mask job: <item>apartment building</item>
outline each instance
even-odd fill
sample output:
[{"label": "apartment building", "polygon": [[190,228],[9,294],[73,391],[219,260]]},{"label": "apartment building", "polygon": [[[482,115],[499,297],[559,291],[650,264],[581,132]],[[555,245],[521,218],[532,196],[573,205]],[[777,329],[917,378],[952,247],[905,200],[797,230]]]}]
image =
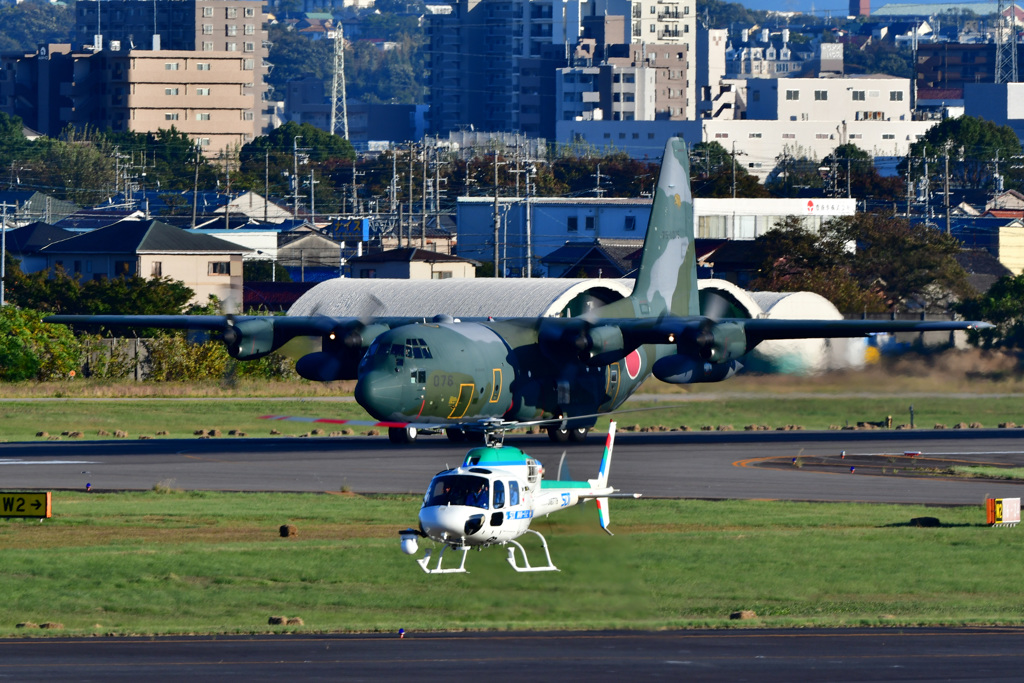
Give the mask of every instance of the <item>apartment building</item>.
[{"label": "apartment building", "polygon": [[[629,19],[630,19],[629,42],[645,44],[649,46],[665,46],[683,45],[685,49],[685,69],[688,74],[692,74],[697,66],[695,59],[697,43],[696,0],[631,0]],[[683,118],[692,119],[696,117],[696,84],[694,78],[686,78],[684,82],[686,104]]]},{"label": "apartment building", "polygon": [[258,0],[155,0],[148,2],[133,0],[82,0],[76,4],[76,46],[93,45],[95,49],[104,47],[103,42],[120,41],[122,50],[137,49],[239,53],[251,77],[243,82],[243,95],[252,96],[255,103],[254,116],[256,136],[272,130],[271,113],[265,106],[268,89],[265,77],[269,71],[269,45],[262,2]]},{"label": "apartment building", "polygon": [[268,49],[262,4],[256,0],[103,0],[82,0],[76,4],[76,31],[74,43],[43,46],[33,54],[11,54],[0,57],[0,111],[21,116],[27,125],[47,135],[57,135],[67,124],[146,132],[174,126],[194,138],[211,155],[233,144],[242,144],[271,129],[271,113],[265,100]]},{"label": "apartment building", "polygon": [[556,86],[557,120],[602,120],[623,121],[685,118],[687,72],[686,67],[686,50],[684,45],[653,45],[633,44],[607,46],[608,57],[603,63],[593,66],[568,67],[557,70]]},{"label": "apartment building", "polygon": [[916,74],[918,89],[940,88],[944,89],[953,88],[962,90],[966,84],[994,82],[996,47],[995,43],[975,43],[971,44],[949,43],[923,43],[918,45]]},{"label": "apartment building", "polygon": [[558,143],[584,142],[600,149],[614,149],[624,151],[637,158],[657,158],[670,136],[681,136],[691,145],[701,141],[718,143],[737,154],[737,162],[762,179],[768,176],[784,156],[823,159],[841,144],[852,143],[876,157],[904,157],[910,145],[922,137],[937,120],[914,120],[910,104],[911,82],[907,79],[875,75],[838,78],[753,79],[734,82],[741,90],[735,100],[745,107],[735,118],[711,118],[692,121],[560,121],[556,123]]},{"label": "apartment building", "polygon": [[207,155],[215,155],[224,150],[247,142],[261,134],[258,102],[252,85],[254,76],[253,60],[238,52],[207,52],[172,50],[123,50],[124,45],[112,40],[102,51],[73,51],[68,44],[51,44],[30,55],[7,55],[0,58],[0,111],[21,117],[26,125],[46,135],[56,136],[69,124],[79,128],[87,126],[118,131],[152,132],[173,127],[194,139]]},{"label": "apartment building", "polygon": [[[626,34],[614,41],[620,44],[641,43],[651,46],[682,46],[687,63],[681,68],[689,73],[696,40],[695,1],[691,0],[515,0],[459,0],[444,11],[428,14],[430,131],[437,133],[471,127],[482,130],[526,132],[530,134],[550,135],[549,122],[557,117],[555,102],[544,98],[545,86],[552,85],[547,74],[570,65],[570,58],[581,38],[586,20],[613,17],[622,19],[610,29]],[[684,116],[694,116],[694,81],[682,78]]]}]

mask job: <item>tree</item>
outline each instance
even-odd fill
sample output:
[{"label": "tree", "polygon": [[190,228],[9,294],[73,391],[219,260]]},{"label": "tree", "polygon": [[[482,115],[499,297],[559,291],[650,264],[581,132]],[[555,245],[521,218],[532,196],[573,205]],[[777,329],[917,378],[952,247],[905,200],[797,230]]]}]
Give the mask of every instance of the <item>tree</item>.
[{"label": "tree", "polygon": [[985,348],[1024,349],[1024,275],[1000,277],[983,295],[964,300],[957,306],[956,311],[969,320],[982,320],[994,324],[993,328],[969,331],[968,338],[970,343]]},{"label": "tree", "polygon": [[[995,159],[1005,160],[1021,154],[1021,143],[1012,128],[974,117],[964,115],[959,117],[947,119],[928,129],[923,138],[911,145],[910,152],[901,169],[905,172],[908,163],[913,163],[914,172],[920,172],[921,164],[915,161],[927,156],[935,162],[929,171],[937,173],[943,170],[941,161],[948,152],[950,161],[951,182],[956,186],[982,189],[991,187],[994,181]],[[1020,181],[1019,173],[1015,173],[1016,181]]]},{"label": "tree", "polygon": [[42,323],[43,313],[7,305],[0,309],[0,381],[23,381],[30,380],[43,381],[64,378],[80,366],[81,347],[71,331],[64,326]]},{"label": "tree", "polygon": [[927,311],[947,311],[953,302],[969,294],[970,290],[965,272],[956,260],[961,246],[956,239],[924,224],[911,224],[907,219],[864,213],[837,218],[828,222],[826,232],[838,243],[856,243],[856,251],[852,258],[852,274],[863,287],[876,288],[883,293],[889,310],[921,309]]},{"label": "tree", "polygon": [[852,313],[908,310],[947,311],[952,303],[969,293],[966,274],[955,259],[960,244],[943,233],[921,224],[912,225],[904,219],[883,217],[872,213],[832,219],[815,235],[801,227],[798,219],[792,218],[757,239],[767,255],[755,287],[773,291],[813,291],[829,299],[843,312]]},{"label": "tree", "polygon": [[126,132],[107,132],[105,136],[109,147],[113,148],[125,159],[122,164],[134,161],[146,166],[147,186],[155,185],[162,190],[192,190],[196,183],[195,173],[197,162],[199,167],[198,186],[211,187],[216,184],[219,171],[198,151],[196,144],[189,136],[173,126],[169,129],[160,129],[154,133]]},{"label": "tree", "polygon": [[271,24],[268,37],[272,45],[269,58],[274,67],[266,80],[273,90],[273,96],[283,98],[288,81],[311,77],[318,79],[322,82],[330,80],[333,63],[333,44],[326,40],[312,41],[283,24]]},{"label": "tree", "polygon": [[288,122],[267,135],[258,137],[242,147],[239,154],[240,174],[232,179],[233,186],[263,192],[265,177],[270,179],[269,195],[286,196],[293,194],[294,190],[290,183],[296,165],[295,148],[299,148],[298,170],[299,194],[309,197],[308,181],[311,168],[316,172],[316,206],[328,211],[338,211],[337,187],[350,180],[351,163],[355,158],[355,151],[347,139],[318,128],[308,123],[299,124]]},{"label": "tree", "polygon": [[828,299],[842,312],[884,312],[886,308],[879,294],[861,285],[852,273],[850,255],[835,233],[826,230],[816,234],[804,228],[799,218],[790,216],[754,241],[764,250],[765,258],[758,278],[751,284],[754,289],[783,292],[807,291],[816,293]]},{"label": "tree", "polygon": [[796,197],[809,188],[813,188],[819,191],[825,186],[819,169],[821,164],[818,160],[804,156],[795,156],[785,153],[778,159],[778,163],[766,179],[764,184],[765,188],[774,197]]},{"label": "tree", "polygon": [[691,183],[694,196],[723,198],[736,197],[766,197],[771,196],[757,178],[749,173],[741,161],[717,142],[697,143],[691,152]]},{"label": "tree", "polygon": [[16,260],[9,257],[7,267],[8,297],[12,305],[49,313],[80,314],[113,314],[174,315],[181,314],[194,295],[193,291],[181,282],[167,278],[148,279],[137,276],[88,281],[84,285],[75,277],[59,269],[50,278],[47,270],[25,275]]},{"label": "tree", "polygon": [[248,259],[243,262],[243,281],[247,283],[252,282],[268,282],[272,281],[283,282],[291,282],[292,278],[286,269],[275,261],[268,259]]},{"label": "tree", "polygon": [[0,112],[0,172],[4,171],[14,162],[23,161],[28,158],[31,143],[25,137],[23,131],[23,122],[21,118]]},{"label": "tree", "polygon": [[95,205],[111,194],[115,178],[115,172],[112,150],[104,137],[92,128],[79,130],[68,124],[58,139],[43,138],[32,145],[38,150],[36,174],[42,184],[58,197],[86,206]]},{"label": "tree", "polygon": [[834,196],[849,196],[861,199],[870,199],[889,202],[897,201],[905,197],[905,183],[901,176],[882,178],[875,169],[873,156],[851,142],[838,146],[822,160],[822,165],[834,171],[831,187]]},{"label": "tree", "polygon": [[904,78],[914,78],[913,59],[913,51],[908,46],[901,47],[887,41],[875,41],[860,49],[848,49],[844,51],[844,68],[847,74],[882,74]]},{"label": "tree", "polygon": [[32,53],[40,46],[49,43],[69,43],[75,35],[75,17],[73,4],[38,2],[24,2],[0,9],[0,25],[3,29],[0,33],[0,53],[13,52]]}]

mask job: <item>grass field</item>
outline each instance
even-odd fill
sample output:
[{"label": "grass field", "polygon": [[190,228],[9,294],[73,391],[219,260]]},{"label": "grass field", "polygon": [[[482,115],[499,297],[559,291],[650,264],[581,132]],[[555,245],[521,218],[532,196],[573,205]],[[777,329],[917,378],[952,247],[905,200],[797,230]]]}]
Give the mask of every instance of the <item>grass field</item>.
[{"label": "grass field", "polygon": [[[219,430],[225,439],[233,429],[249,436],[269,436],[274,429],[291,436],[302,434],[319,425],[328,434],[342,428],[338,426],[259,420],[260,415],[277,414],[368,420],[369,416],[356,404],[317,399],[281,399],[214,400],[153,398],[139,399],[32,401],[0,401],[0,441],[39,441],[38,432],[57,438],[64,432],[80,432],[85,439],[108,438],[120,429],[131,438],[193,438],[197,430]],[[989,428],[1004,423],[1024,424],[1024,396],[929,397],[839,397],[824,395],[811,398],[764,397],[744,398],[735,397],[656,402],[633,400],[626,404],[627,409],[654,408],[658,409],[618,414],[619,427],[648,427],[658,425],[696,430],[708,427],[731,426],[739,431],[752,424],[776,427],[795,424],[806,429],[828,429],[865,422],[883,422],[891,414],[894,426],[909,423],[909,406],[914,405],[916,427],[930,430],[937,424],[977,423]],[[608,417],[598,422],[598,429],[606,428]],[[370,428],[354,428],[354,433],[365,434]]]},{"label": "grass field", "polygon": [[[427,576],[399,549],[397,530],[416,522],[418,498],[315,495],[164,492],[111,494],[56,492],[50,521],[0,520],[1,577],[5,599],[0,602],[0,636],[53,633],[14,628],[18,622],[60,622],[68,634],[249,633],[277,630],[362,631],[498,629],[554,629],[723,627],[739,625],[727,617],[736,610],[754,610],[759,617],[742,625],[803,626],[1024,623],[1024,588],[1013,568],[1024,547],[1020,530],[986,528],[981,506],[949,509],[880,505],[642,500],[612,502],[612,538],[600,532],[593,507],[571,509],[535,523],[548,539],[559,573],[520,575],[508,568],[500,547],[469,554],[467,575]],[[925,515],[940,517],[942,528],[910,528],[909,519]],[[269,627],[269,616],[301,617],[305,626]],[[295,524],[298,537],[280,538],[279,525]]]},{"label": "grass field", "polygon": [[[831,373],[813,377],[781,376],[740,376],[721,383],[675,386],[649,380],[642,388],[643,394],[627,402],[625,409],[659,407],[656,411],[623,413],[617,417],[621,426],[716,428],[729,425],[738,430],[748,425],[797,426],[807,429],[825,429],[867,422],[883,422],[891,415],[894,426],[910,423],[910,406],[914,408],[916,428],[977,423],[989,428],[1004,423],[1024,424],[1024,383],[1015,356],[967,351],[889,360],[861,371]],[[241,431],[250,436],[269,436],[272,429],[288,434],[304,434],[312,426],[298,423],[270,423],[256,419],[263,414],[284,414],[345,419],[369,419],[355,403],[334,400],[351,394],[353,383],[273,382],[200,383],[112,382],[78,379],[51,383],[0,384],[0,441],[36,440],[40,431],[55,439],[65,432],[81,432],[81,438],[109,438],[98,433],[126,432],[129,438],[166,436],[176,438],[192,437],[197,430]],[[324,426],[328,433],[339,428]]]}]

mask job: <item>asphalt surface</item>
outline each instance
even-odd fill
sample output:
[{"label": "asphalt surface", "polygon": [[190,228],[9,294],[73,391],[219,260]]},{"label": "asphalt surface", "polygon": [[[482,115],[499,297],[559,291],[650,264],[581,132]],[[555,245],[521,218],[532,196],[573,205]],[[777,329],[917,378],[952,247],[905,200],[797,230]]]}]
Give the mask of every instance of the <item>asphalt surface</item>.
[{"label": "asphalt surface", "polygon": [[[50,638],[0,640],[0,677],[16,680],[282,680],[433,680],[526,679],[533,681],[660,679],[710,681],[1019,681],[1024,667],[1024,628],[979,628],[975,629],[760,630],[647,632],[409,634],[260,636],[256,637]],[[883,475],[883,470],[906,469],[909,450],[930,464],[949,461],[1024,466],[1024,430],[968,430],[940,432],[619,433],[610,478],[618,488],[651,496],[979,504],[986,497],[1015,497],[1024,491],[1018,483]],[[184,489],[323,491],[345,487],[358,492],[422,492],[433,473],[461,460],[464,450],[436,436],[409,447],[392,447],[386,439],[344,437],[15,443],[0,445],[0,478],[3,488],[81,489],[89,482],[95,490],[148,489],[160,481]],[[584,446],[557,446],[541,436],[508,438],[555,472],[564,449],[574,478],[587,478],[597,471],[603,440],[595,435]],[[857,462],[857,472],[846,471],[846,462]]]},{"label": "asphalt surface", "polygon": [[14,680],[82,681],[243,680],[249,681],[324,680],[507,681],[591,681],[676,680],[776,683],[803,681],[1019,681],[1024,667],[1024,630],[1007,628],[970,629],[768,630],[645,632],[410,634],[401,639],[395,634],[367,636],[333,635],[194,638],[23,640],[0,641],[0,676]]},{"label": "asphalt surface", "polygon": [[[610,480],[618,489],[651,497],[724,498],[948,504],[980,504],[984,498],[1021,496],[1021,483],[879,475],[908,451],[920,451],[924,457],[957,461],[1024,466],[1024,429],[992,430],[833,432],[618,433]],[[87,483],[95,490],[149,489],[159,482],[187,490],[339,491],[421,494],[434,473],[462,461],[466,448],[450,444],[444,437],[424,437],[414,446],[394,447],[384,438],[221,438],[208,439],[54,442],[0,444],[0,480],[5,488],[84,489]],[[520,447],[546,464],[548,478],[555,477],[563,450],[572,478],[587,479],[597,472],[604,440],[596,434],[584,445],[554,445],[544,436],[509,437],[506,442]],[[800,463],[812,457],[836,457],[844,451],[861,465],[854,473],[840,467],[825,470],[789,465],[795,457]],[[875,460],[877,467],[865,467],[864,457]]]}]

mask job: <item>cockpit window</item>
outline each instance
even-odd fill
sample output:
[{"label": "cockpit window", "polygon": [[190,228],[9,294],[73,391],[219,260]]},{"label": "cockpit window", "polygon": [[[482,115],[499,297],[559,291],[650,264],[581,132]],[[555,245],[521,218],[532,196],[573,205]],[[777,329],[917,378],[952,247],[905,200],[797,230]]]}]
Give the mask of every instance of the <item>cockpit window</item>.
[{"label": "cockpit window", "polygon": [[510,506],[515,506],[519,505],[519,485],[517,481],[513,480],[509,482],[509,502]]},{"label": "cockpit window", "polygon": [[424,507],[447,505],[463,505],[489,509],[490,496],[488,481],[485,477],[466,475],[448,475],[436,477],[433,481],[424,499]]},{"label": "cockpit window", "polygon": [[494,509],[500,509],[504,507],[505,499],[505,488],[502,481],[494,481],[493,501]]},{"label": "cockpit window", "polygon": [[432,356],[424,340],[416,338],[407,338],[404,351],[405,357],[418,359],[425,358],[430,359]]}]

